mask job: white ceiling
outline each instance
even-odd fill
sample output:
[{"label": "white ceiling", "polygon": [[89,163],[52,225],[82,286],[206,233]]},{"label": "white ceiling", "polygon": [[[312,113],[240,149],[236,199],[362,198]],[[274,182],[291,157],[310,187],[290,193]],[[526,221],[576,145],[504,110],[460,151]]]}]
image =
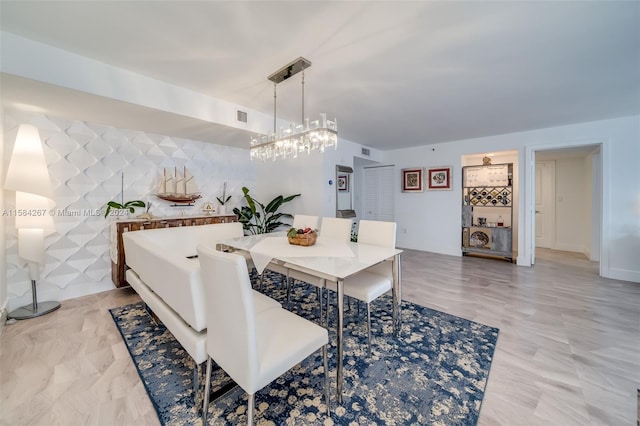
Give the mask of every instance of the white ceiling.
[{"label": "white ceiling", "polygon": [[[273,85],[265,77],[300,55],[314,63],[306,72],[305,107],[307,116],[325,112],[338,119],[340,137],[384,150],[631,115],[640,113],[640,2],[548,2],[530,1],[496,2],[390,2],[237,2],[19,1],[2,0],[0,6],[2,30],[269,114],[273,111]],[[129,128],[148,128],[134,125],[139,113],[140,122],[163,122],[164,134],[176,134],[206,131],[205,123],[155,116],[153,111],[131,110]],[[300,80],[297,76],[278,85],[278,117],[300,122],[301,106]],[[3,97],[18,104],[28,82],[16,90],[10,88],[22,79],[3,79]],[[42,87],[32,93],[29,102],[37,106],[37,94],[48,92]],[[246,143],[245,136],[237,132],[228,139]],[[59,109],[64,109],[63,96],[58,99]],[[106,124],[117,125],[120,119],[116,117]],[[95,115],[108,121],[105,112]]]}]

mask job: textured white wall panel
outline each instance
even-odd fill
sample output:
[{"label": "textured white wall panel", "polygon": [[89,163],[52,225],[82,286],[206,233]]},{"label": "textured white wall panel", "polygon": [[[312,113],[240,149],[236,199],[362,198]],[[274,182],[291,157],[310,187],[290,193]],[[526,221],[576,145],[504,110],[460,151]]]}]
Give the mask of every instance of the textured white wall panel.
[{"label": "textured white wall panel", "polygon": [[[149,212],[162,217],[202,214],[202,207],[207,200],[216,204],[215,197],[221,195],[223,183],[227,182],[227,190],[232,196],[229,209],[241,202],[241,186],[255,187],[255,165],[250,161],[248,150],[213,144],[55,118],[42,115],[8,110],[6,114],[5,139],[7,147],[13,146],[18,125],[25,123],[34,125],[39,128],[55,193],[56,211],[54,217],[56,231],[46,238],[46,262],[38,288],[39,300],[57,299],[61,300],[112,289],[111,277],[109,222],[101,215],[90,215],[91,210],[102,209],[109,200],[121,201],[121,173],[124,172],[124,201],[139,199],[152,204]],[[9,310],[31,302],[30,284],[25,264],[17,255],[17,234],[12,217],[5,217],[7,278]],[[204,197],[193,207],[171,207],[169,203],[152,195],[159,190],[164,168],[181,170],[185,165],[194,177]],[[13,194],[7,193],[6,210],[16,207]]]}]

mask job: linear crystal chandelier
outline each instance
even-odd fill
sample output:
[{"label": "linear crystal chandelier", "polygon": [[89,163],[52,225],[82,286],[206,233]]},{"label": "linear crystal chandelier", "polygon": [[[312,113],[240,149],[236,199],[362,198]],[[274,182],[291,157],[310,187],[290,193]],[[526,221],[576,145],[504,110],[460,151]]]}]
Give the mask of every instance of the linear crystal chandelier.
[{"label": "linear crystal chandelier", "polygon": [[[299,153],[317,150],[322,152],[329,147],[337,148],[337,120],[328,121],[325,114],[320,114],[320,119],[312,121],[304,117],[304,70],[311,66],[311,62],[304,58],[300,57],[276,71],[266,78],[274,83],[274,128],[273,133],[256,138],[252,138],[250,147],[251,157],[262,161],[296,157]],[[277,84],[289,78],[302,71],[302,124],[291,123],[288,128],[282,128],[277,132],[276,115]]]}]

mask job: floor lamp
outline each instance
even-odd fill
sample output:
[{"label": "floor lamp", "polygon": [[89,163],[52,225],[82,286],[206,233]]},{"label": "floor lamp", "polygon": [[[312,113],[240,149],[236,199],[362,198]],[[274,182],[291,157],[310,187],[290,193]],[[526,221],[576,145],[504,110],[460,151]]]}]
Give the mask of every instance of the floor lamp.
[{"label": "floor lamp", "polygon": [[19,319],[25,319],[32,318],[52,312],[60,307],[60,303],[52,301],[42,302],[37,302],[36,282],[40,277],[40,269],[44,264],[44,236],[55,229],[52,216],[50,212],[54,206],[52,186],[45,159],[42,145],[37,128],[30,125],[20,125],[7,172],[4,188],[15,191],[15,226],[18,231],[18,256],[26,261],[32,288],[32,304],[18,308],[8,314],[8,318]]}]

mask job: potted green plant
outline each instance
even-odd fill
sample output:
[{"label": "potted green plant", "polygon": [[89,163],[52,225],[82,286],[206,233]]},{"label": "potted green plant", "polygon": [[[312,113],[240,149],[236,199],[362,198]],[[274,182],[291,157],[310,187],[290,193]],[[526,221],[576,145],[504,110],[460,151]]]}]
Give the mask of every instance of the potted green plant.
[{"label": "potted green plant", "polygon": [[132,200],[125,203],[120,203],[112,201],[108,202],[104,217],[106,218],[109,214],[112,209],[124,210],[128,210],[129,213],[134,213],[137,206],[143,208],[147,205],[143,201],[139,200]]},{"label": "potted green plant", "polygon": [[226,192],[227,186],[227,182],[224,182],[222,196],[220,197],[216,197],[216,198],[220,205],[219,213],[221,214],[225,214],[226,212],[226,205],[231,198],[231,195],[227,195]]},{"label": "potted green plant", "polygon": [[287,224],[280,220],[286,218],[294,218],[291,214],[281,212],[277,212],[282,205],[301,195],[297,194],[286,197],[279,195],[272,200],[266,205],[253,198],[249,193],[249,188],[243,187],[242,189],[247,206],[243,206],[240,208],[234,208],[233,211],[238,217],[239,222],[243,224],[243,228],[251,234],[262,234],[272,232],[281,226]]},{"label": "potted green plant", "polygon": [[146,205],[144,201],[138,200],[133,200],[124,202],[124,171],[121,174],[121,202],[119,203],[115,201],[110,201],[107,203],[107,207],[105,211],[104,217],[107,218],[112,209],[121,210],[126,210],[130,213],[134,213],[136,207],[144,208]]}]

